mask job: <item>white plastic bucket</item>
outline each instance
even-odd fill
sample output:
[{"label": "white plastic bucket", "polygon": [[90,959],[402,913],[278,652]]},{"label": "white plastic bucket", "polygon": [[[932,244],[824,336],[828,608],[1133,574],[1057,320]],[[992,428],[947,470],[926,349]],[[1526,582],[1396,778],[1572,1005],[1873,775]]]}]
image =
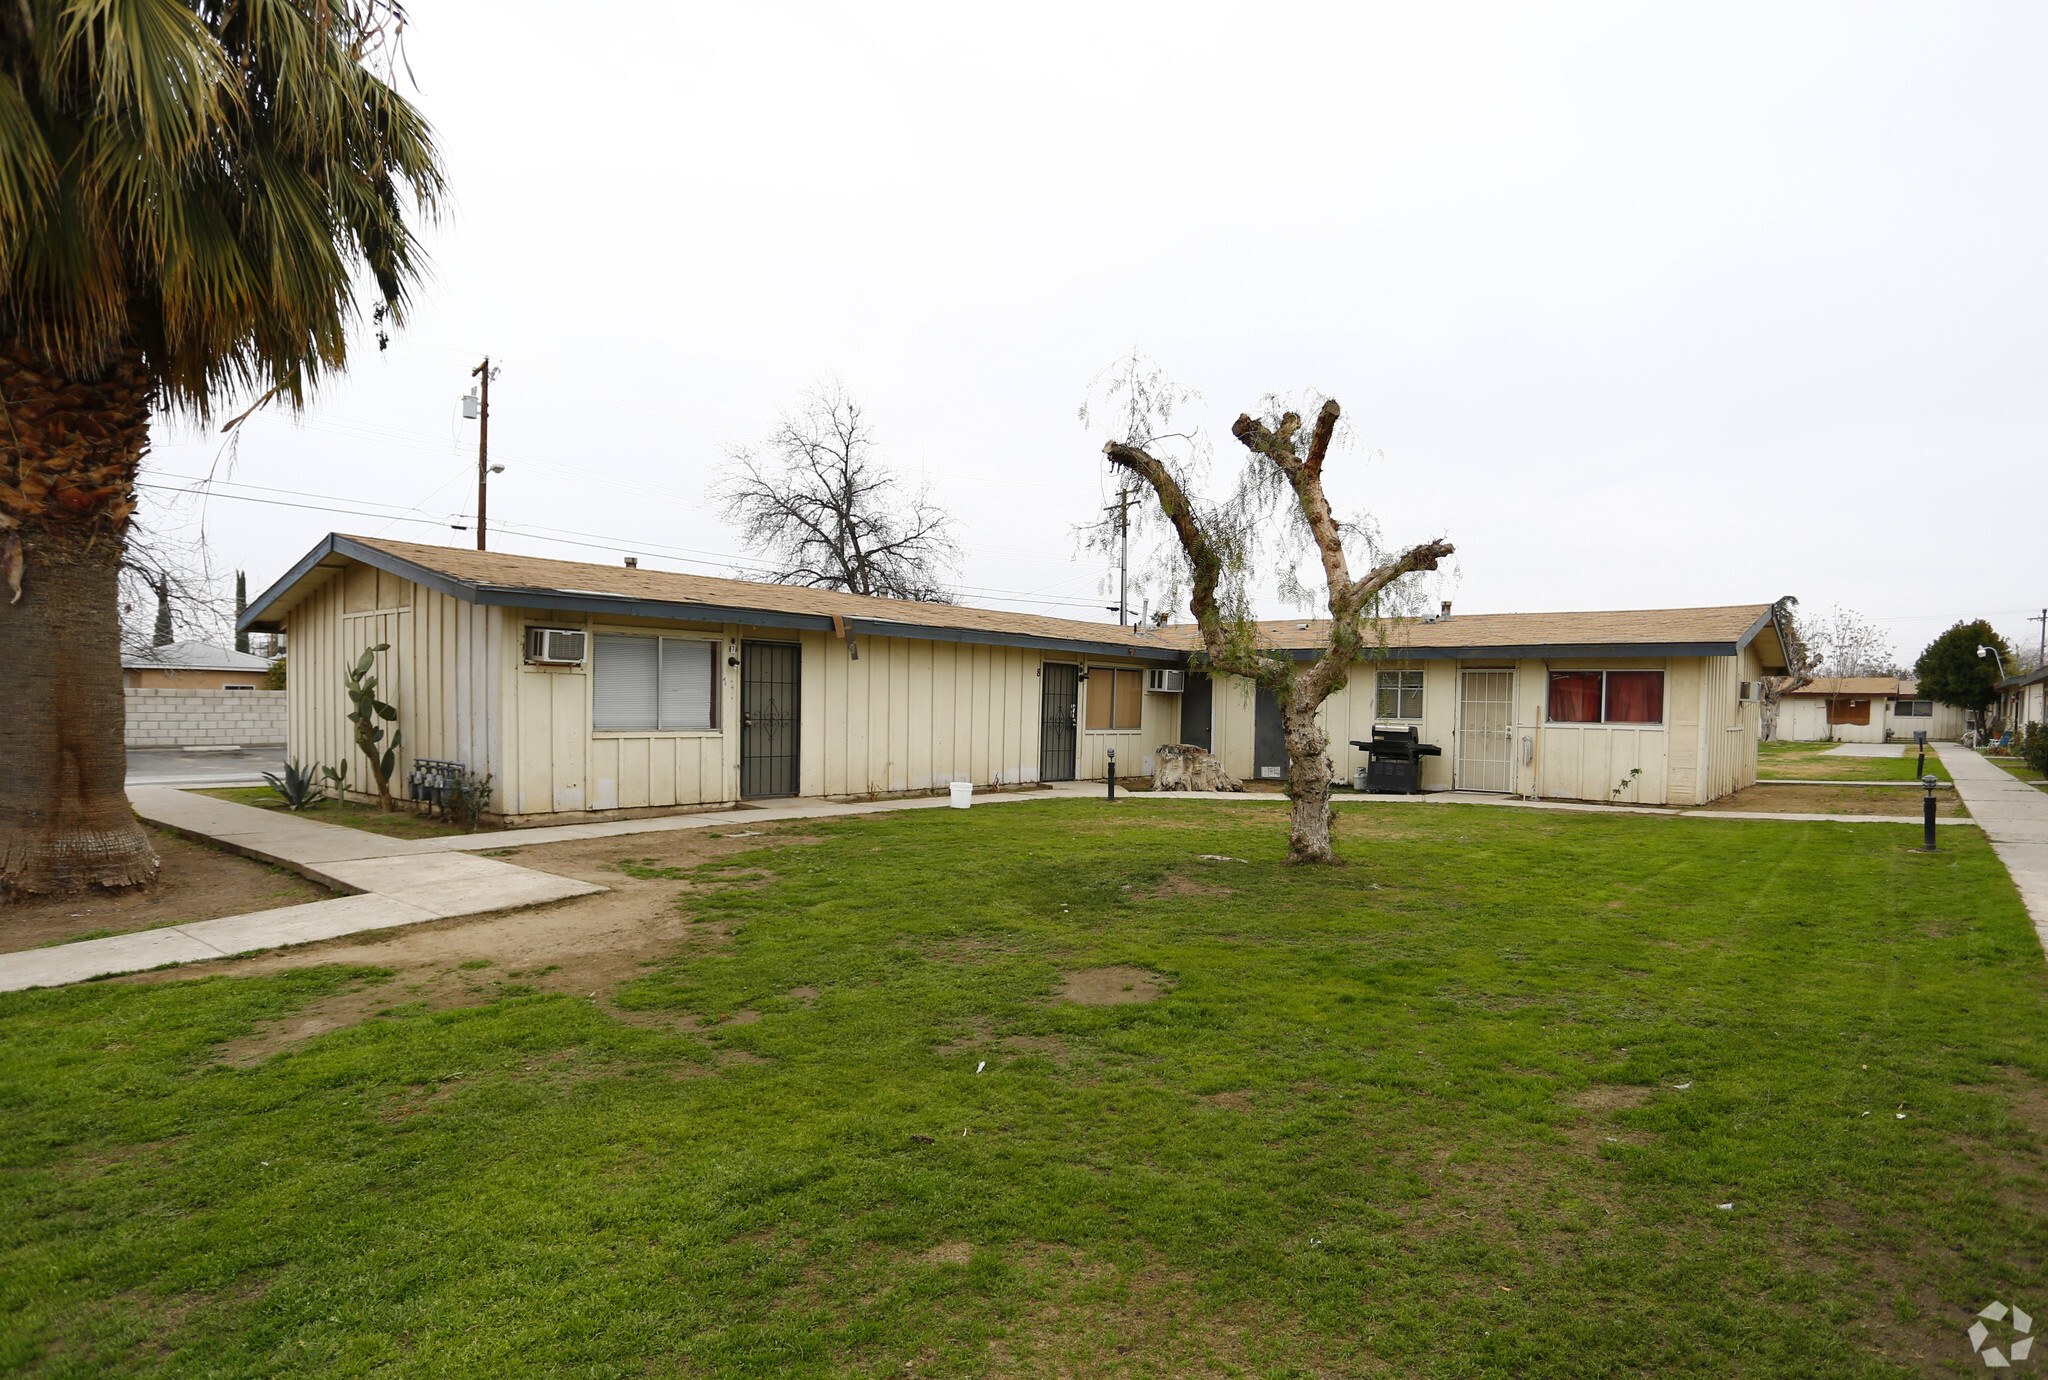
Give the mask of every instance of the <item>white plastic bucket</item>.
[{"label": "white plastic bucket", "polygon": [[963,809],[970,808],[973,789],[973,783],[960,781],[949,782],[950,804],[952,808]]}]

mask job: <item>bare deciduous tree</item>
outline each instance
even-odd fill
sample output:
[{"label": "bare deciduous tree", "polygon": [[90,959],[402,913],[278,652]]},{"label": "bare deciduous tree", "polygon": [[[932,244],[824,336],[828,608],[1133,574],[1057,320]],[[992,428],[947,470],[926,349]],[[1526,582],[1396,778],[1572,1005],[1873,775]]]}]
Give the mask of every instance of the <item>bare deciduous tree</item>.
[{"label": "bare deciduous tree", "polygon": [[953,520],[921,487],[911,491],[879,455],[875,433],[860,402],[836,379],[811,390],[795,412],[786,413],[764,448],[737,448],[713,495],[747,544],[768,557],[767,579],[878,597],[952,603],[945,576],[957,568],[960,552],[951,534]]},{"label": "bare deciduous tree", "polygon": [[[1270,397],[1258,419],[1242,413],[1231,430],[1250,455],[1236,492],[1220,504],[1205,503],[1192,488],[1188,465],[1176,463],[1163,441],[1188,437],[1173,431],[1171,405],[1187,398],[1135,353],[1108,392],[1122,415],[1103,451],[1111,463],[1149,487],[1176,541],[1203,650],[1197,662],[1214,671],[1241,676],[1275,694],[1289,756],[1289,863],[1338,863],[1333,844],[1327,736],[1316,720],[1320,705],[1346,685],[1353,666],[1368,654],[1368,642],[1386,645],[1383,622],[1399,581],[1415,572],[1432,571],[1455,552],[1448,540],[1430,540],[1393,555],[1380,551],[1370,522],[1340,520],[1327,499],[1321,475],[1342,418],[1336,399],[1323,399],[1307,431],[1299,412]],[[1316,558],[1328,615],[1327,646],[1308,663],[1258,642],[1248,582],[1261,543],[1281,548],[1283,590],[1301,591],[1288,550]],[[1362,576],[1352,575],[1352,557],[1361,555],[1370,566]]]},{"label": "bare deciduous tree", "polygon": [[1835,604],[1825,616],[1797,619],[1798,637],[1816,660],[1811,675],[1826,677],[1883,677],[1909,674],[1900,664],[1890,637],[1881,627],[1853,610]]}]

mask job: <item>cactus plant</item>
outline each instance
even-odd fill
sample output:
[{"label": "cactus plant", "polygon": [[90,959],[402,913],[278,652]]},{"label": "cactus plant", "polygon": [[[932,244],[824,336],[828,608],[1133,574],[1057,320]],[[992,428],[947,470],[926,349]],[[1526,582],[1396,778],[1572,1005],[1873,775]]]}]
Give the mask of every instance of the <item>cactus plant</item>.
[{"label": "cactus plant", "polygon": [[388,745],[383,744],[385,732],[378,721],[395,721],[397,713],[394,707],[375,698],[377,676],[370,674],[377,653],[389,650],[389,644],[380,644],[366,650],[353,668],[345,674],[346,692],[354,708],[346,717],[354,726],[354,741],[368,759],[375,783],[381,812],[392,812],[396,809],[388,786],[397,766],[397,751],[402,744],[402,732],[394,727]]}]

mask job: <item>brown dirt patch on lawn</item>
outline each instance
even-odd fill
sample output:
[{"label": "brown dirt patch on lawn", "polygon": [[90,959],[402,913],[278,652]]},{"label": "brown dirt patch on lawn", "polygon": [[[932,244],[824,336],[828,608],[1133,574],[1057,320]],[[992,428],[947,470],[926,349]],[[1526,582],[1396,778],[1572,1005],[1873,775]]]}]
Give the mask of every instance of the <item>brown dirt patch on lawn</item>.
[{"label": "brown dirt patch on lawn", "polygon": [[1170,985],[1169,981],[1140,968],[1119,965],[1064,974],[1058,1001],[1089,1005],[1107,1005],[1149,1002],[1158,998]]},{"label": "brown dirt patch on lawn", "polygon": [[115,891],[97,887],[68,895],[0,904],[0,952],[12,952],[70,940],[158,928],[329,899],[333,892],[284,869],[205,845],[164,830],[144,826],[162,863],[157,879],[148,886]]},{"label": "brown dirt patch on lawn", "polygon": [[1639,1107],[1648,1101],[1653,1094],[1653,1089],[1641,1086],[1596,1084],[1565,1097],[1566,1104],[1582,1110],[1615,1110]]},{"label": "brown dirt patch on lawn", "polygon": [[698,1019],[684,1012],[623,1012],[610,1003],[615,987],[680,953],[714,951],[730,937],[724,929],[692,922],[688,901],[726,886],[716,880],[639,879],[616,869],[620,859],[652,860],[661,867],[686,868],[741,852],[813,842],[811,836],[770,834],[729,840],[691,831],[517,847],[508,855],[521,866],[605,885],[612,890],[550,906],[490,916],[445,920],[209,963],[198,963],[108,980],[139,982],[180,981],[220,974],[260,975],[325,964],[367,965],[395,970],[388,981],[359,984],[224,1047],[221,1057],[246,1063],[393,1006],[421,1003],[432,1009],[480,1005],[512,992],[549,992],[589,998],[618,1020],[695,1029]]},{"label": "brown dirt patch on lawn", "polygon": [[1143,899],[1168,899],[1186,897],[1216,897],[1234,895],[1234,887],[1196,881],[1183,875],[1175,875],[1167,878],[1154,890],[1140,894]]},{"label": "brown dirt patch on lawn", "polygon": [[[1757,785],[1697,808],[1710,811],[1879,815],[1915,820],[1921,818],[1923,793],[1915,788],[1883,786],[1859,787],[1835,787],[1816,785]],[[1952,788],[1937,791],[1937,818],[1968,818],[1968,811]]]}]

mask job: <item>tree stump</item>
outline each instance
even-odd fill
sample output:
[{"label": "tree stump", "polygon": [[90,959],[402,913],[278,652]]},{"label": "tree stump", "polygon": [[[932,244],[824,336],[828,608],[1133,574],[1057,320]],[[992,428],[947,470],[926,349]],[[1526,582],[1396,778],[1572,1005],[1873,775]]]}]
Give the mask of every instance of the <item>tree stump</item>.
[{"label": "tree stump", "polygon": [[1220,760],[1207,750],[1189,744],[1166,744],[1158,747],[1153,789],[1162,791],[1241,792],[1244,785],[1225,770]]}]

